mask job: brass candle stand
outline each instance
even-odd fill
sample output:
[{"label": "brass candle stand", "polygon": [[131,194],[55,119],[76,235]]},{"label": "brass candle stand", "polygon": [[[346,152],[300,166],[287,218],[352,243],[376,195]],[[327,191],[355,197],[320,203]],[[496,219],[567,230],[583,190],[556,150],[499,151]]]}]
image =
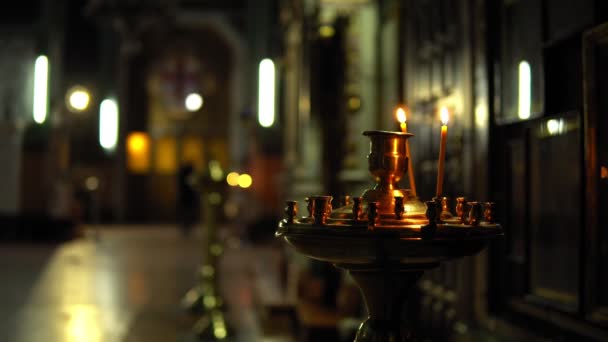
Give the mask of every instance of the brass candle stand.
[{"label": "brass candle stand", "polygon": [[219,202],[212,200],[213,193],[219,193],[221,183],[210,178],[207,171],[198,181],[201,203],[201,214],[204,219],[202,223],[204,236],[202,249],[206,253],[204,263],[198,272],[199,282],[187,292],[182,301],[182,306],[192,312],[201,315],[192,328],[192,332],[198,340],[209,341],[219,341],[227,339],[232,333],[224,313],[224,300],[221,293],[218,273],[219,269],[219,261],[223,252],[223,247],[218,237],[218,229],[216,212]]},{"label": "brass candle stand", "polygon": [[450,211],[447,198],[434,198],[423,203],[407,189],[399,189],[398,182],[406,173],[409,161],[406,155],[406,142],[413,134],[387,131],[365,131],[364,135],[370,138],[369,169],[376,181],[375,187],[365,191],[361,197],[347,198],[343,206],[332,209],[332,196],[311,196],[307,198],[308,215],[298,217],[297,201],[288,201],[285,211],[286,217],[280,222],[276,235],[283,238],[299,252],[311,258],[332,263],[337,267],[348,271],[361,289],[369,315],[359,328],[355,341],[410,341],[415,340],[403,315],[409,292],[425,271],[438,266],[440,262],[475,254],[482,250],[490,239],[503,234],[501,226],[494,222],[494,204],[488,201],[483,212],[481,203],[458,198],[454,215]]}]

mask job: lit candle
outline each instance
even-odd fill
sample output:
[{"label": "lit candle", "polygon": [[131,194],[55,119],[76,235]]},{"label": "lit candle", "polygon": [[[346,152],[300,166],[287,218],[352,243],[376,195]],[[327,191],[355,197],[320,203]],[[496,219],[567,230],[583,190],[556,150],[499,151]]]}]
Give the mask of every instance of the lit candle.
[{"label": "lit candle", "polygon": [[[416,188],[413,170],[412,161],[409,144],[409,138],[406,141],[406,155],[408,158],[408,172],[411,195],[415,197],[417,193]],[[404,133],[407,133],[406,112],[402,107],[398,107],[396,111],[396,115],[397,119],[400,124],[401,131]]]},{"label": "lit candle", "polygon": [[445,155],[447,136],[447,123],[449,119],[449,113],[447,107],[442,107],[440,111],[441,120],[442,124],[441,129],[441,136],[439,153],[438,168],[437,180],[436,189],[436,197],[440,198],[442,194],[444,171]]},{"label": "lit candle", "polygon": [[396,117],[398,121],[400,124],[401,131],[404,133],[407,133],[406,113],[405,111],[402,107],[397,107],[396,112]]}]

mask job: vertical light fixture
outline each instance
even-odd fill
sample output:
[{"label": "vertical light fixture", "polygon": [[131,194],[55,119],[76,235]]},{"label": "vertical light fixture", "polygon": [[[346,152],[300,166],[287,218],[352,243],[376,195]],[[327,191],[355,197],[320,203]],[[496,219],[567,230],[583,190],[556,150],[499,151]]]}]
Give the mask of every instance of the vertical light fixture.
[{"label": "vertical light fixture", "polygon": [[529,119],[531,112],[531,70],[530,66],[528,62],[524,60],[519,63],[518,102],[518,115],[520,119]]},{"label": "vertical light fixture", "polygon": [[45,121],[47,114],[48,80],[48,73],[49,69],[47,56],[41,55],[35,60],[34,79],[34,87],[33,110],[33,118],[36,123],[41,124]]},{"label": "vertical light fixture", "polygon": [[271,59],[263,59],[259,65],[258,110],[258,120],[261,126],[266,127],[270,127],[274,123],[275,115],[275,65]]},{"label": "vertical light fixture", "polygon": [[105,99],[100,103],[99,116],[99,144],[106,150],[111,151],[115,149],[118,139],[118,133],[119,117],[118,106],[115,100],[111,99]]}]

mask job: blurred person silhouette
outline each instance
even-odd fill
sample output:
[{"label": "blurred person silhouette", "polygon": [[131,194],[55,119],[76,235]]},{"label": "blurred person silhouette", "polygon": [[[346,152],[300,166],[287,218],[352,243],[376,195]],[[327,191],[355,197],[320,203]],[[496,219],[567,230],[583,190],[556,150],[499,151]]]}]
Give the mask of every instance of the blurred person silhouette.
[{"label": "blurred person silhouette", "polygon": [[189,235],[195,223],[198,210],[198,202],[197,200],[198,194],[195,187],[196,183],[196,174],[193,166],[191,163],[187,163],[180,167],[178,175],[178,181],[177,220],[183,235],[185,236]]}]

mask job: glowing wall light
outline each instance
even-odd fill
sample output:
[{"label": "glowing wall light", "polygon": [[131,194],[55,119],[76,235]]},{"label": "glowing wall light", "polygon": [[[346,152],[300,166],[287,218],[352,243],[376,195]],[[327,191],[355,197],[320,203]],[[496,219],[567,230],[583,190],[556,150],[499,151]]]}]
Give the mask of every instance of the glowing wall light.
[{"label": "glowing wall light", "polygon": [[518,115],[520,119],[527,119],[530,117],[531,109],[531,69],[529,63],[526,61],[521,61],[519,64],[518,105]]},{"label": "glowing wall light", "polygon": [[559,121],[555,119],[552,119],[547,122],[547,129],[549,134],[551,135],[555,135],[558,133],[559,129]]},{"label": "glowing wall light", "polygon": [[227,175],[226,180],[229,186],[236,186],[238,185],[239,175],[237,172],[231,172]]},{"label": "glowing wall light", "polygon": [[564,133],[565,124],[563,119],[549,119],[546,124],[547,132],[551,135],[558,135]]},{"label": "glowing wall light", "polygon": [[204,100],[202,96],[200,94],[196,93],[190,93],[185,99],[185,106],[188,111],[193,112],[197,111],[203,106]]},{"label": "glowing wall light", "polygon": [[64,341],[87,341],[98,342],[102,341],[103,335],[103,328],[97,318],[101,313],[95,308],[88,305],[77,304],[67,306],[66,313],[70,319],[66,322],[65,329]]},{"label": "glowing wall light", "polygon": [[98,189],[99,185],[99,179],[95,176],[90,176],[86,178],[85,183],[85,188],[90,191],[94,191]]},{"label": "glowing wall light", "polygon": [[88,109],[90,103],[91,97],[89,91],[85,88],[81,86],[77,85],[70,88],[66,94],[66,103],[69,110],[73,112],[82,112]]},{"label": "glowing wall light", "polygon": [[115,149],[118,139],[119,117],[118,106],[115,100],[111,99],[106,99],[101,102],[99,112],[99,144],[106,150],[111,151]]},{"label": "glowing wall light", "polygon": [[41,55],[35,60],[34,81],[33,115],[33,118],[36,123],[41,124],[45,121],[47,114],[47,105],[48,83],[48,75],[49,71],[48,60],[47,56]]},{"label": "glowing wall light", "polygon": [[249,188],[252,184],[253,181],[251,176],[248,174],[240,174],[238,178],[238,185],[242,188]]},{"label": "glowing wall light", "polygon": [[334,36],[335,34],[335,30],[333,26],[329,25],[322,25],[319,29],[319,35],[323,38],[330,38]]},{"label": "glowing wall light", "polygon": [[150,167],[150,140],[148,135],[143,132],[132,132],[127,137],[126,145],[127,149],[127,168],[134,173],[147,173]]},{"label": "glowing wall light", "polygon": [[261,126],[266,127],[270,127],[274,123],[275,115],[275,66],[272,60],[268,59],[265,59],[260,62],[259,68],[258,109],[258,120]]},{"label": "glowing wall light", "polygon": [[177,170],[177,144],[175,138],[169,136],[165,136],[167,137],[162,137],[155,141],[154,152],[154,162],[155,170],[160,174],[165,174],[169,175],[174,174]]}]

